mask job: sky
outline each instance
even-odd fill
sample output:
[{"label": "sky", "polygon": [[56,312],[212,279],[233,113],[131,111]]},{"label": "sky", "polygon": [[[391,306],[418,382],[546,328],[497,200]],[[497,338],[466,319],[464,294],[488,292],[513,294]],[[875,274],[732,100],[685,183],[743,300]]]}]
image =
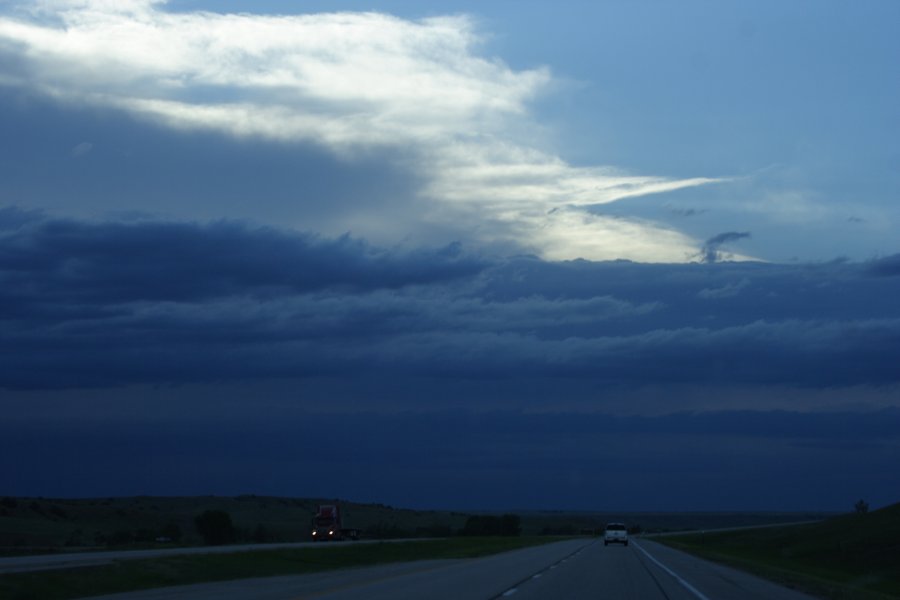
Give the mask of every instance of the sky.
[{"label": "sky", "polygon": [[260,494],[347,499],[413,508],[603,510],[849,510],[860,497],[877,508],[900,500],[900,151],[899,4],[891,1],[705,2],[511,2],[85,0],[0,1],[0,471],[0,495],[55,497]]}]

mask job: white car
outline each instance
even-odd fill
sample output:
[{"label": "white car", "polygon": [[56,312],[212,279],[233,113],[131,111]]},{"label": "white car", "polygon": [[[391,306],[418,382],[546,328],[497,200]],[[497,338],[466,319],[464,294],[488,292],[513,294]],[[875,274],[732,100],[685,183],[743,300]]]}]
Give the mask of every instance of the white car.
[{"label": "white car", "polygon": [[606,527],[604,535],[604,545],[607,546],[611,543],[620,543],[628,547],[628,532],[626,526],[622,523],[609,523]]}]

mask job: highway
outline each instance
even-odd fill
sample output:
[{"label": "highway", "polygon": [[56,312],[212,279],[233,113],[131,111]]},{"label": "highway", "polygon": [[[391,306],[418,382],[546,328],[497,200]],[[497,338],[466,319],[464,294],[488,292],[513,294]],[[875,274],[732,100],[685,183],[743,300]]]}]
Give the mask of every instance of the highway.
[{"label": "highway", "polygon": [[629,546],[604,546],[601,540],[592,539],[563,541],[476,559],[422,561],[298,576],[285,576],[194,585],[103,596],[103,600],[364,600],[395,600],[427,598],[431,600],[595,600],[599,599],[674,600],[811,600],[811,597],[726,567],[707,562],[644,539],[632,540]]}]

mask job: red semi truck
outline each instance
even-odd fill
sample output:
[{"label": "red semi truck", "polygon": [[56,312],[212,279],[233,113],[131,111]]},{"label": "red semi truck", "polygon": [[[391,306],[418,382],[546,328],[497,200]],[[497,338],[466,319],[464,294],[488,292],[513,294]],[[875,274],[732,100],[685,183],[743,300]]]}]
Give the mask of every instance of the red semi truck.
[{"label": "red semi truck", "polygon": [[321,541],[351,539],[355,540],[359,539],[359,530],[346,527],[342,519],[341,508],[339,504],[329,504],[327,505],[319,505],[317,512],[312,521],[312,537],[314,541]]}]

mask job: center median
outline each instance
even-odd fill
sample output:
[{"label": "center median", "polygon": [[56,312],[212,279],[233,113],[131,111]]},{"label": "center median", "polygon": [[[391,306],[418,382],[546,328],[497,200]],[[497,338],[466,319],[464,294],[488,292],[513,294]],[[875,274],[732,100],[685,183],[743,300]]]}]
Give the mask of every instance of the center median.
[{"label": "center median", "polygon": [[0,575],[0,597],[15,600],[65,600],[89,596],[189,584],[281,575],[300,575],[332,570],[421,560],[474,558],[557,541],[556,537],[490,537],[482,538],[460,537],[456,538],[391,542],[328,544],[312,547],[250,551],[240,550],[230,553],[204,554],[178,555],[144,559],[117,561],[111,564],[37,572],[11,573]]}]

